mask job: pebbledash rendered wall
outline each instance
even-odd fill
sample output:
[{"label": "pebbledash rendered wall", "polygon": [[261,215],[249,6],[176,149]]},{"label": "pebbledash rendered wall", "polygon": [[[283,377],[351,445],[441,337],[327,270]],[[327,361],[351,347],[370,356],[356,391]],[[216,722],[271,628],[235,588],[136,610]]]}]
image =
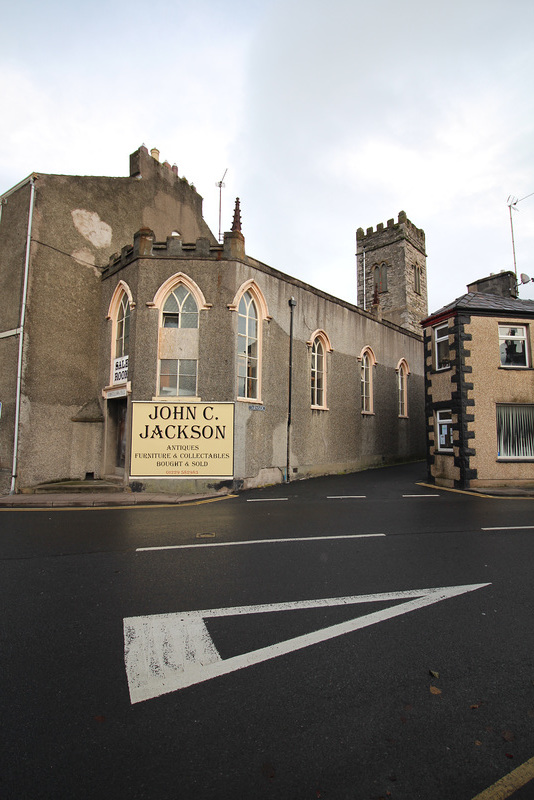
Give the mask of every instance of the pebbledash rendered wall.
[{"label": "pebbledash rendered wall", "polygon": [[[233,481],[149,479],[134,482],[137,490],[191,492],[210,487],[250,487],[283,481],[287,473],[287,430],[289,387],[290,298],[295,298],[293,338],[292,415],[290,440],[289,479],[360,470],[369,467],[421,458],[424,453],[424,385],[421,338],[390,323],[377,321],[372,315],[248,257],[231,258],[231,234],[226,234],[224,245],[210,245],[205,240],[192,247],[170,237],[163,243],[155,242],[151,231],[140,231],[133,246],[104,271],[101,315],[104,319],[120,280],[129,287],[135,308],[131,312],[130,357],[128,377],[131,389],[130,402],[156,400],[157,386],[157,352],[159,312],[151,304],[159,288],[171,276],[182,272],[200,288],[209,307],[200,311],[199,338],[198,399],[203,402],[235,402],[235,472]],[[269,318],[262,320],[261,397],[251,400],[236,400],[237,312],[231,308],[238,291],[251,280],[264,297]],[[311,337],[318,329],[326,333],[332,349],[327,354],[326,379],[327,409],[313,409],[310,402]],[[367,346],[372,348],[377,362],[373,369],[374,414],[361,414],[360,353]],[[398,416],[397,369],[401,358],[408,364],[408,416]],[[102,338],[100,382],[104,387],[109,380],[109,366],[112,349],[112,320],[108,318]]]}]

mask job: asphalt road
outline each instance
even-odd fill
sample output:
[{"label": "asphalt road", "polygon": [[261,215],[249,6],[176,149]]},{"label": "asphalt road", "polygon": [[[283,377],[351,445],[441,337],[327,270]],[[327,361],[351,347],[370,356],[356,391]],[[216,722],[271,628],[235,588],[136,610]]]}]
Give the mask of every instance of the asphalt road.
[{"label": "asphalt road", "polygon": [[[273,487],[217,502],[175,507],[96,510],[0,511],[3,700],[1,798],[138,798],[204,800],[248,799],[470,800],[534,756],[534,700],[533,625],[534,501],[487,498],[424,488],[424,466],[419,464]],[[514,800],[534,797],[533,780],[513,795]]]}]

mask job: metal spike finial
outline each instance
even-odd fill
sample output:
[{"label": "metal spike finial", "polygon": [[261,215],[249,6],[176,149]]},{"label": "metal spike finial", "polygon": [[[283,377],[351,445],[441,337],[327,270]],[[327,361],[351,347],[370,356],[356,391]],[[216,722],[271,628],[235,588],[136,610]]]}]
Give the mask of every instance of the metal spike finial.
[{"label": "metal spike finial", "polygon": [[232,232],[241,232],[241,222],[240,201],[238,196],[235,202],[234,215],[233,219],[232,228],[231,227]]}]

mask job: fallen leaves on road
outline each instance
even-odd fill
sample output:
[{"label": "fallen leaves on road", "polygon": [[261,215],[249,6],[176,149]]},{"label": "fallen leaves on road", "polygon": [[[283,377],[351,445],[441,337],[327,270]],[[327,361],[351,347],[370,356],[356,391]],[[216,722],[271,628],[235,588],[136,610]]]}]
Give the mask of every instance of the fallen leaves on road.
[{"label": "fallen leaves on road", "polygon": [[443,692],[439,688],[434,686],[430,686],[430,692],[435,695],[439,695]]},{"label": "fallen leaves on road", "polygon": [[439,679],[440,676],[438,671],[429,670],[429,674],[434,678]]},{"label": "fallen leaves on road", "polygon": [[513,733],[509,730],[504,730],[501,735],[504,741],[509,742],[514,741],[515,738]]}]

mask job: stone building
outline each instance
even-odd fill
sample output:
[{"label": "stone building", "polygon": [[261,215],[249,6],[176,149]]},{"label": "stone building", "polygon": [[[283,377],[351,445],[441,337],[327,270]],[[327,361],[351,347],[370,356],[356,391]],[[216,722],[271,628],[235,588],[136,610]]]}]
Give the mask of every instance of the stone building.
[{"label": "stone building", "polygon": [[428,476],[439,485],[461,488],[520,486],[534,483],[534,384],[533,379],[534,301],[518,299],[516,276],[511,272],[504,272],[469,284],[467,293],[424,319]]},{"label": "stone building", "polygon": [[[142,147],[130,157],[130,176],[125,178],[33,174],[2,196],[0,227],[0,278],[4,301],[0,310],[0,401],[0,490],[17,492],[51,481],[105,477],[127,488],[185,493],[255,486],[327,473],[344,472],[424,457],[423,356],[421,336],[411,328],[380,318],[379,307],[367,311],[314,288],[247,255],[237,202],[232,227],[220,244],[202,219],[202,200],[193,186],[179,176],[177,169]],[[380,262],[395,258],[395,243],[389,242],[383,256],[375,249]],[[395,292],[396,278],[393,270],[388,277],[388,292]],[[400,214],[398,222],[411,232],[412,225]]]},{"label": "stone building", "polygon": [[385,227],[381,222],[375,230],[359,228],[356,235],[357,253],[358,305],[364,309],[369,310],[379,302],[381,317],[419,334],[421,320],[428,314],[426,263],[425,233],[408,220],[405,211],[400,211],[397,223],[392,219],[388,220]]}]

